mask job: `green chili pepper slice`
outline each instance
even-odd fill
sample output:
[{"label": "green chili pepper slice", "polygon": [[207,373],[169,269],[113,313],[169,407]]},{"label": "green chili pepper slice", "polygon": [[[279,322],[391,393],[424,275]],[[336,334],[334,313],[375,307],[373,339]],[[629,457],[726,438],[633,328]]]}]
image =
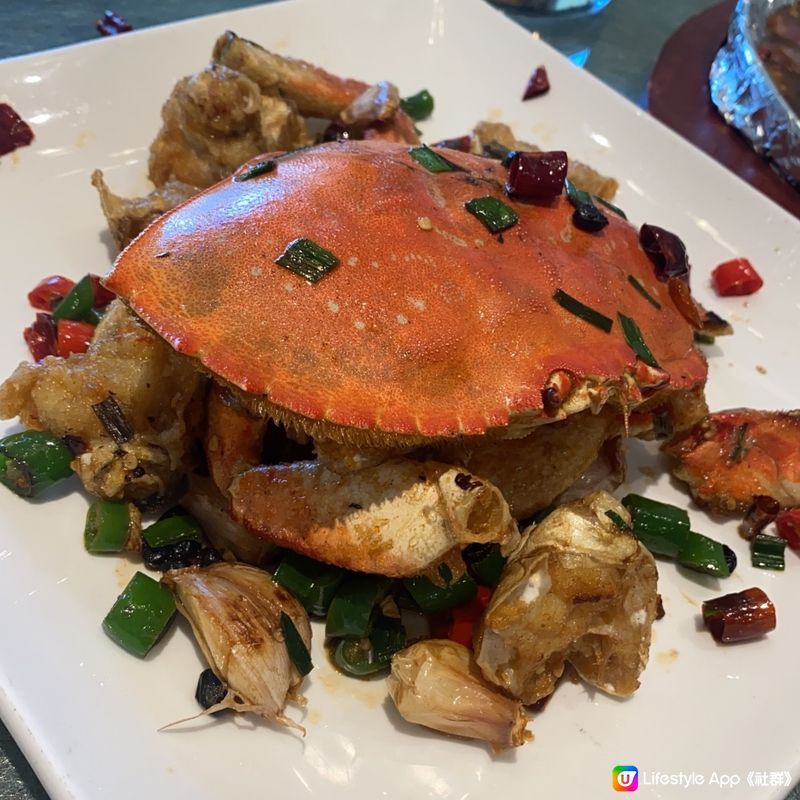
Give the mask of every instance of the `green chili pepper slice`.
[{"label": "green chili pepper slice", "polygon": [[74,457],[69,447],[60,439],[44,431],[31,430],[10,435],[0,441],[0,482],[20,496],[27,497],[35,497],[50,486],[72,475],[71,463]]},{"label": "green chili pepper slice", "polygon": [[104,619],[102,625],[104,631],[115,642],[129,652],[143,658],[162,636],[173,618],[176,610],[172,593],[158,582],[141,572],[137,571]]},{"label": "green chili pepper slice", "polygon": [[157,548],[175,544],[182,541],[191,540],[203,543],[205,539],[202,529],[197,521],[185,512],[174,516],[163,517],[145,529],[142,533],[142,537],[147,545],[152,548]]},{"label": "green chili pepper slice", "polygon": [[100,499],[92,503],[88,509],[84,532],[84,544],[87,551],[91,553],[104,553],[119,552],[124,549],[130,536],[132,520],[130,505],[128,503],[105,500]]},{"label": "green chili pepper slice", "polygon": [[87,274],[71,288],[68,293],[55,308],[52,315],[55,322],[63,319],[70,320],[85,320],[92,310],[94,299],[94,295],[91,276]]},{"label": "green chili pepper slice", "polygon": [[390,583],[389,579],[382,576],[363,574],[350,574],[343,580],[329,606],[326,624],[326,636],[330,638],[349,636],[362,638],[367,636],[370,632],[374,609],[383,597]]},{"label": "green chili pepper slice", "polygon": [[474,544],[468,546],[463,552],[463,556],[471,574],[477,582],[492,587],[497,585],[507,560],[500,552],[500,546],[496,544]]},{"label": "green chili pepper slice", "polygon": [[345,575],[345,571],[340,568],[327,565],[287,550],[273,575],[274,580],[292,592],[304,606],[310,615],[325,617],[335,594]]},{"label": "green chili pepper slice", "polygon": [[391,663],[391,657],[406,646],[406,631],[399,620],[381,616],[375,622],[369,637],[345,637],[337,643],[333,656],[334,663],[343,672],[358,677],[367,676],[388,668]]},{"label": "green chili pepper slice", "polygon": [[403,584],[423,612],[429,613],[447,610],[464,604],[470,601],[476,593],[477,586],[474,580],[465,572],[461,577],[445,586],[438,586],[427,577],[422,575],[404,579]]}]

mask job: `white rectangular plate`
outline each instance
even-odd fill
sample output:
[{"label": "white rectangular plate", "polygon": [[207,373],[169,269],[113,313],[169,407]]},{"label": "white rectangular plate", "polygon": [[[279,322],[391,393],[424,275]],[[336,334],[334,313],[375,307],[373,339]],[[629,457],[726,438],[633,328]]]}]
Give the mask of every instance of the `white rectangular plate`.
[{"label": "white rectangular plate", "polygon": [[[360,683],[334,674],[316,636],[315,669],[309,681],[305,739],[230,715],[159,733],[157,727],[196,712],[193,690],[202,659],[181,625],[145,660],[136,660],[112,645],[99,623],[136,565],[123,560],[88,556],[80,543],[87,498],[77,492],[33,504],[2,490],[0,496],[0,707],[3,716],[53,798],[237,797],[418,798],[612,796],[611,771],[616,764],[636,764],[644,796],[683,797],[680,786],[645,786],[647,773],[698,773],[707,783],[694,796],[723,797],[727,792],[708,785],[714,775],[737,775],[749,797],[782,797],[786,786],[746,787],[748,772],[800,772],[797,668],[800,661],[800,562],[788,552],[786,574],[754,570],[733,522],[716,520],[690,505],[694,528],[729,542],[740,556],[740,569],[723,584],[681,573],[670,563],[659,564],[666,618],[655,625],[651,662],[636,697],[622,703],[578,685],[564,685],[532,725],[537,741],[509,754],[494,756],[484,747],[406,725],[385,701],[384,681]],[[710,349],[709,401],[712,407],[791,408],[800,405],[796,350],[800,307],[800,226],[795,219],[479,0],[293,0],[0,63],[0,101],[9,101],[36,130],[34,144],[0,160],[0,202],[3,346],[0,373],[5,377],[26,354],[19,334],[32,317],[24,295],[44,274],[103,272],[109,264],[108,236],[88,174],[99,166],[119,193],[145,192],[147,149],[159,125],[159,109],[176,79],[203,66],[216,36],[226,27],[277,51],[314,61],[335,73],[368,80],[391,79],[407,95],[427,86],[436,99],[435,116],[423,125],[426,141],[465,134],[479,118],[511,123],[519,137],[563,150],[621,181],[618,201],[636,225],[647,220],[679,233],[689,246],[696,296],[735,324],[736,334]],[[701,600],[754,585],[762,586],[778,606],[778,629],[760,642],[718,647],[698,623]],[[748,256],[766,279],[764,289],[749,299],[717,299],[707,280],[712,266],[735,255]],[[688,499],[670,482],[656,456],[637,445],[638,457],[655,460],[656,471],[631,469],[629,488],[686,505]],[[523,104],[520,95],[534,66],[547,64],[553,89],[543,97]]]}]

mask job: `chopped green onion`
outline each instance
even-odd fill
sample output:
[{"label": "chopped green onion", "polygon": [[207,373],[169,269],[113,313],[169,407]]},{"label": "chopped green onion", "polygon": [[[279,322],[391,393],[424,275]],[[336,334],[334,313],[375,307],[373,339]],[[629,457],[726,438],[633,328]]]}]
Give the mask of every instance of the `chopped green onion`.
[{"label": "chopped green onion", "polygon": [[651,553],[676,558],[684,547],[690,528],[689,515],[685,510],[669,504],[663,503],[632,493],[623,497],[622,502],[631,514],[633,533]]},{"label": "chopped green onion", "polygon": [[391,657],[406,645],[406,632],[399,620],[381,616],[375,622],[369,637],[360,638],[354,637],[345,637],[339,641],[334,651],[334,662],[341,671],[359,677],[370,675],[387,668],[391,665]]},{"label": "chopped green onion", "polygon": [[349,636],[361,638],[368,636],[373,618],[375,608],[382,599],[390,583],[389,579],[378,575],[362,574],[350,574],[343,580],[329,606],[326,624],[326,636],[330,638]]},{"label": "chopped green onion", "polygon": [[204,534],[198,522],[188,514],[184,513],[163,518],[147,527],[142,533],[142,537],[147,545],[152,548],[158,548],[176,544],[183,541],[191,541],[204,542]]},{"label": "chopped green onion", "polygon": [[477,592],[477,586],[474,580],[465,572],[460,578],[446,586],[439,586],[434,583],[426,576],[420,575],[404,579],[403,584],[422,611],[428,613],[442,611],[462,605],[470,601]]},{"label": "chopped green onion", "polygon": [[589,232],[597,232],[608,225],[608,218],[595,206],[591,195],[587,192],[577,188],[573,182],[567,178],[564,183],[567,196],[575,209],[572,219],[575,226],[582,230]]},{"label": "chopped green onion", "polygon": [[410,148],[409,153],[413,159],[430,172],[435,173],[454,171],[463,171],[463,169],[448,159],[436,152],[426,145],[420,145],[422,146]]},{"label": "chopped green onion", "polygon": [[484,157],[502,161],[505,163],[515,151],[508,148],[495,140],[494,140],[482,145],[482,153]]},{"label": "chopped green onion", "polygon": [[480,583],[492,587],[497,585],[507,560],[500,551],[500,545],[494,544],[469,544],[462,554],[472,576]]},{"label": "chopped green onion", "polygon": [[558,288],[553,295],[553,299],[566,310],[588,323],[602,330],[609,334],[613,324],[613,320],[585,305],[562,290]]},{"label": "chopped green onion", "polygon": [[17,494],[24,497],[34,497],[55,483],[72,475],[71,463],[74,457],[69,447],[61,440],[44,431],[30,430],[10,435],[0,441],[0,482]]},{"label": "chopped green onion", "polygon": [[91,279],[91,275],[87,274],[71,288],[67,294],[55,308],[52,315],[54,321],[64,320],[83,320],[92,309],[94,300],[94,293]]},{"label": "chopped green onion", "polygon": [[654,307],[658,310],[661,310],[662,306],[647,290],[635,276],[628,274],[628,282]]},{"label": "chopped green onion", "polygon": [[701,331],[694,331],[693,337],[695,342],[699,344],[703,344],[712,345],[715,343],[715,336],[708,334]]},{"label": "chopped green onion", "polygon": [[465,208],[485,225],[484,226],[492,233],[498,233],[507,229],[515,224],[519,218],[517,213],[508,205],[492,196],[485,196],[465,202]]},{"label": "chopped green onion", "polygon": [[300,601],[310,614],[321,617],[325,616],[345,573],[342,569],[319,562],[287,550],[273,575],[273,579],[293,593]]},{"label": "chopped green onion", "polygon": [[734,445],[728,457],[729,461],[736,463],[740,461],[747,451],[746,440],[746,434],[750,423],[746,422],[737,426],[734,441]]},{"label": "chopped green onion", "polygon": [[593,199],[597,201],[610,210],[619,216],[623,219],[628,220],[626,213],[620,208],[614,204],[607,200],[597,195],[593,195]]},{"label": "chopped green onion", "polygon": [[175,603],[171,591],[143,573],[136,572],[103,621],[102,626],[107,635],[120,646],[135,655],[142,657],[146,655],[166,630],[175,613]]},{"label": "chopped green onion", "polygon": [[289,243],[283,253],[274,262],[312,283],[316,283],[339,264],[339,260],[334,254],[307,238],[298,238]]},{"label": "chopped green onion", "polygon": [[628,344],[634,351],[638,355],[640,359],[650,366],[659,369],[659,365],[652,353],[644,341],[642,334],[636,323],[633,319],[618,312],[617,316],[624,335]]},{"label": "chopped green onion", "polygon": [[313,668],[313,663],[311,659],[309,651],[290,616],[282,611],[280,619],[280,626],[289,657],[301,676],[308,674]]},{"label": "chopped green onion", "polygon": [[257,163],[248,168],[245,172],[234,175],[233,181],[237,182],[243,182],[267,173],[275,169],[276,162],[273,160],[265,160]]},{"label": "chopped green onion", "polygon": [[752,566],[762,568],[777,570],[785,570],[785,562],[784,553],[787,542],[782,538],[764,534],[756,534],[751,541],[751,560]]},{"label": "chopped green onion", "polygon": [[410,117],[415,121],[421,121],[429,117],[432,113],[434,109],[434,99],[427,89],[423,89],[414,95],[400,99],[400,108]]},{"label": "chopped green onion", "polygon": [[623,531],[632,532],[632,528],[616,511],[609,509],[605,513],[608,518],[614,523],[616,527]]},{"label": "chopped green onion", "polygon": [[131,506],[127,503],[100,499],[92,503],[88,509],[84,532],[84,542],[86,550],[91,553],[102,553],[119,552],[124,549],[130,537],[134,523],[134,519],[131,512]]},{"label": "chopped green onion", "polygon": [[719,577],[727,577],[731,574],[722,544],[701,534],[689,531],[684,545],[677,557],[678,562],[683,566],[696,571]]},{"label": "chopped green onion", "polygon": [[120,445],[129,441],[134,435],[133,430],[126,418],[123,410],[114,394],[110,391],[105,400],[91,406],[93,411],[115,443]]}]

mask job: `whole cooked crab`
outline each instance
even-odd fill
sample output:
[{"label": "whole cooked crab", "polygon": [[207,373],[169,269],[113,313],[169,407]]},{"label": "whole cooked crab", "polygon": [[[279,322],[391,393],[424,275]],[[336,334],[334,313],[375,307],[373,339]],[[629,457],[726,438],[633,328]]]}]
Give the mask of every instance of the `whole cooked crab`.
[{"label": "whole cooked crab", "polygon": [[[416,574],[455,555],[469,542],[516,543],[518,520],[548,505],[591,469],[605,445],[626,433],[651,436],[655,417],[669,416],[678,429],[696,422],[704,412],[705,360],[693,343],[693,331],[641,247],[636,230],[615,214],[602,232],[588,233],[574,227],[571,204],[563,197],[544,203],[511,201],[503,191],[506,169],[497,161],[450,151],[451,172],[430,172],[413,158],[407,145],[350,140],[262,158],[156,221],[121,255],[105,282],[145,324],[211,378],[204,443],[211,474],[236,520],[257,535],[320,560],[357,570],[400,576]],[[496,197],[519,214],[517,224],[494,236],[464,205],[479,197]],[[300,239],[327,253],[328,271],[315,283],[283,266]],[[316,456],[286,463],[262,447],[268,427],[277,423],[291,441],[311,443]],[[553,299],[556,295],[572,297],[613,321],[609,333],[594,326]],[[635,321],[658,366],[647,365],[635,352],[618,321],[618,313]],[[644,286],[654,304],[633,286]]]}]

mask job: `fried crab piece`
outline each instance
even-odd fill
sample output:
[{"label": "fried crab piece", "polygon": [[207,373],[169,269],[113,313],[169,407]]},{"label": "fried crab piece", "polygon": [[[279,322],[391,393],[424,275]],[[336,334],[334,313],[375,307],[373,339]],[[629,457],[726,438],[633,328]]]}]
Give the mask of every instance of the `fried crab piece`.
[{"label": "fried crab piece", "polygon": [[657,570],[653,557],[631,534],[619,528],[606,512],[613,512],[629,523],[626,509],[610,495],[601,491],[554,510],[545,520],[525,531],[519,548],[511,555],[475,636],[475,658],[485,677],[528,705],[551,694],[568,661],[584,680],[611,695],[630,696],[639,686],[639,675],[647,664],[651,634],[657,603]]},{"label": "fried crab piece", "polygon": [[257,83],[242,73],[219,64],[211,64],[200,72],[179,80],[162,109],[162,126],[151,147],[149,177],[156,187],[163,187],[170,179],[205,189],[230,174],[245,161],[260,153],[269,151],[294,149],[311,143],[312,139],[291,101],[281,97],[262,93]]},{"label": "fried crab piece", "polygon": [[673,460],[673,474],[688,485],[692,495],[698,503],[708,506],[716,513],[730,514],[747,511],[757,495],[771,497],[784,509],[800,505],[800,410],[773,412],[747,409],[734,409],[713,413],[692,428],[665,445],[663,449]]},{"label": "fried crab piece", "polygon": [[171,179],[144,197],[124,198],[111,192],[106,183],[101,170],[95,170],[91,176],[92,185],[97,189],[103,212],[116,247],[120,251],[153,221],[162,214],[178,205],[200,191],[197,187]]},{"label": "fried crab piece", "polygon": [[[68,359],[49,357],[37,364],[23,362],[0,387],[0,417],[6,419],[18,416],[25,427],[45,429],[60,437],[69,437],[80,453],[72,464],[89,493],[105,498],[144,501],[165,496],[182,477],[189,444],[186,414],[200,386],[201,378],[192,362],[181,357],[148,329],[117,300],[100,323],[87,353],[71,355]],[[94,406],[113,396],[133,434],[126,440],[115,439],[104,426]]]},{"label": "fried crab piece", "polygon": [[520,702],[510,698],[485,679],[476,665],[468,648],[449,640],[425,640],[416,643],[392,656],[391,672],[387,680],[387,687],[391,698],[401,716],[406,720],[444,733],[486,741],[497,751],[519,746],[532,739],[533,735],[526,728],[529,719]]},{"label": "fried crab piece", "polygon": [[493,485],[449,465],[398,458],[342,477],[313,461],[257,467],[243,473],[231,484],[232,516],[260,537],[313,558],[353,570],[395,577],[414,576],[437,564],[471,543],[499,543],[505,552],[516,544],[519,533],[500,492]]},{"label": "fried crab piece", "polygon": [[203,713],[208,714],[227,708],[240,712],[250,712],[276,723],[304,731],[302,727],[284,714],[287,698],[304,705],[304,699],[298,690],[303,678],[290,656],[284,632],[283,615],[289,618],[306,649],[310,649],[312,635],[308,617],[303,607],[291,593],[273,581],[270,574],[254,567],[241,564],[217,563],[208,567],[169,571],[161,581],[173,591],[178,610],[190,623],[197,642],[208,664],[227,688],[226,697]]},{"label": "fried crab piece", "polygon": [[[486,146],[496,143],[509,150],[518,150],[530,152],[537,152],[541,150],[537,145],[520,140],[515,137],[511,128],[505,123],[482,121],[475,126],[472,133],[471,150],[477,154],[482,154]],[[607,200],[612,200],[616,194],[618,187],[618,182],[613,178],[602,175],[591,167],[577,160],[570,159],[568,166],[568,177],[578,188]]]}]

